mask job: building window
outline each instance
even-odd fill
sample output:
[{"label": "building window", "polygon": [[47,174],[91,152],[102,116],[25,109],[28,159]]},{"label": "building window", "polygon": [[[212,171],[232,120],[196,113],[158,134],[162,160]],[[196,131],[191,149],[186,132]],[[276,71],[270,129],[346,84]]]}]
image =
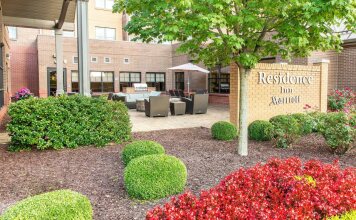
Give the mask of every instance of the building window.
[{"label": "building window", "polygon": [[79,76],[78,71],[72,71],[71,74],[71,91],[74,92],[79,92]]},{"label": "building window", "polygon": [[114,4],[114,0],[95,0],[95,7],[99,9],[105,9],[112,10]]},{"label": "building window", "polygon": [[95,27],[96,39],[103,40],[116,40],[116,30],[115,28],[99,27]]},{"label": "building window", "polygon": [[63,36],[66,37],[74,37],[74,31],[63,31]]},{"label": "building window", "polygon": [[183,87],[185,86],[184,83],[184,72],[176,72],[175,75],[175,88],[181,90],[185,91],[184,90],[185,88]]},{"label": "building window", "polygon": [[129,58],[124,58],[124,64],[129,64]]},{"label": "building window", "polygon": [[136,83],[140,83],[141,81],[141,73],[137,72],[121,72],[120,75],[120,91],[123,91],[123,88],[129,87],[133,87],[133,84]]},{"label": "building window", "polygon": [[107,92],[114,92],[114,73],[112,72],[100,72],[92,71],[91,73],[90,71],[90,76],[91,88],[92,92],[100,92],[98,93]]},{"label": "building window", "polygon": [[92,63],[97,63],[98,62],[98,58],[97,57],[93,57],[92,55],[91,60]]},{"label": "building window", "polygon": [[73,59],[73,64],[78,64],[78,57],[74,56]]},{"label": "building window", "polygon": [[111,63],[111,58],[109,57],[104,57],[104,63]]},{"label": "building window", "polygon": [[155,87],[156,89],[156,91],[165,91],[165,73],[146,73],[146,82],[149,88],[150,87]]},{"label": "building window", "polygon": [[16,40],[17,38],[17,28],[15,27],[8,26],[7,29],[8,27],[9,39],[12,40]]},{"label": "building window", "polygon": [[229,73],[225,73],[223,72],[219,74],[216,72],[211,72],[209,75],[209,93],[218,93],[229,94],[230,92],[230,75]]}]

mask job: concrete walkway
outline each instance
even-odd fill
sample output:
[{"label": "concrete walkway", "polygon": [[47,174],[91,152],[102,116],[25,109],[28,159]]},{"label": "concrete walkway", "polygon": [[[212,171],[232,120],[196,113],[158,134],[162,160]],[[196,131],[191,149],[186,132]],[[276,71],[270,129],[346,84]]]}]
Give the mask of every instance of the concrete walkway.
[{"label": "concrete walkway", "polygon": [[229,107],[224,105],[210,105],[207,114],[186,115],[176,116],[160,117],[156,117],[152,118],[146,117],[144,112],[138,112],[135,110],[129,110],[130,118],[133,126],[132,130],[133,132],[148,131],[160,130],[171,129],[183,128],[202,127],[206,127],[210,128],[215,122],[223,120],[224,121],[229,121]]}]

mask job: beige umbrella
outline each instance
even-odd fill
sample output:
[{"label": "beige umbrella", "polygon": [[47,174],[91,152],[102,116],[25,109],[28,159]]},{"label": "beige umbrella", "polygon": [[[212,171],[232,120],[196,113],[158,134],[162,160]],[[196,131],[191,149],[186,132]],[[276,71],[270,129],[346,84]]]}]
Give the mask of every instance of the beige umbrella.
[{"label": "beige umbrella", "polygon": [[207,74],[211,72],[207,70],[191,63],[187,63],[185,64],[169,68],[169,70],[175,70],[184,71],[188,71],[189,74],[188,79],[187,86],[188,84],[188,92],[190,92],[190,73],[195,71],[198,72],[207,73]]}]

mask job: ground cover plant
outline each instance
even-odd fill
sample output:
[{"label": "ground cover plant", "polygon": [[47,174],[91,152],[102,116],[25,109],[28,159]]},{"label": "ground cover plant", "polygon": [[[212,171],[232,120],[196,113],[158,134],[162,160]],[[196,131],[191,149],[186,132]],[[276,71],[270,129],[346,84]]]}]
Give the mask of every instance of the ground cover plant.
[{"label": "ground cover plant", "polygon": [[19,101],[10,105],[8,113],[11,119],[7,127],[8,132],[11,137],[11,150],[15,150],[28,149],[34,147],[41,150],[51,148],[55,149],[72,148],[91,145],[100,146],[104,146],[112,141],[118,143],[129,140],[131,136],[131,126],[127,108],[122,102],[111,102],[101,98],[96,99],[77,95],[75,96],[68,96],[50,97],[45,99],[31,98]]},{"label": "ground cover plant", "polygon": [[250,124],[248,129],[249,133],[249,137],[251,140],[264,141],[268,141],[272,139],[273,137],[274,127],[269,121],[257,120]]},{"label": "ground cover plant", "polygon": [[130,197],[141,200],[149,200],[158,199],[183,192],[187,181],[187,170],[183,162],[174,156],[164,155],[155,155],[142,156],[132,160],[125,169],[124,174],[124,179],[125,187]]},{"label": "ground cover plant", "polygon": [[330,164],[325,164],[315,160],[308,161],[303,165],[300,159],[296,158],[291,158],[284,160],[276,159],[269,160],[265,165],[260,164],[248,169],[242,168],[224,178],[218,185],[208,190],[202,191],[199,197],[189,192],[172,199],[172,200],[164,205],[155,207],[147,213],[146,219],[150,220],[181,219],[284,219],[323,219],[334,216],[343,214],[356,209],[356,169],[351,167],[345,169],[341,169],[337,162]]},{"label": "ground cover plant", "polygon": [[229,122],[225,121],[221,121],[214,123],[212,127],[211,128],[212,137],[215,139],[220,140],[229,141],[234,139],[238,136],[238,132],[236,126]]},{"label": "ground cover plant", "polygon": [[132,160],[138,157],[155,154],[165,154],[165,150],[163,146],[160,144],[156,142],[147,140],[142,140],[144,141],[135,141],[125,146],[125,147],[122,153],[122,159],[125,165],[125,166]]},{"label": "ground cover plant", "polygon": [[42,194],[27,198],[17,203],[6,210],[4,214],[0,216],[0,220],[36,220],[45,219],[68,220],[91,220],[93,213],[92,208],[90,202],[88,198],[76,192],[68,190],[60,190]]}]

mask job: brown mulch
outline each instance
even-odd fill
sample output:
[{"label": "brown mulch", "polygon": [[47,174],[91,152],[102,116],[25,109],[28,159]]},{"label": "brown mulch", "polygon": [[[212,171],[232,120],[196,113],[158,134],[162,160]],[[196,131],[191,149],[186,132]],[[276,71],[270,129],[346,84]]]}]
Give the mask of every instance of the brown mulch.
[{"label": "brown mulch", "polygon": [[[81,148],[74,150],[69,149],[58,151],[37,151],[13,153],[6,151],[6,146],[0,147],[0,214],[7,207],[15,202],[28,196],[62,188],[71,189],[82,193],[89,197],[93,206],[95,218],[99,220],[112,219],[144,219],[146,211],[156,205],[167,201],[167,199],[153,202],[138,202],[130,199],[125,191],[123,181],[123,166],[120,159],[121,145],[117,145],[104,148]],[[342,166],[356,166],[355,157],[355,150],[341,157],[331,154],[326,146],[322,137],[313,134],[303,138],[295,147],[286,150],[273,148],[270,142],[249,142],[249,157],[240,157],[235,152],[236,142],[220,142],[211,139],[210,130],[206,128],[167,130],[133,134],[136,139],[146,139],[158,141],[165,146],[167,153],[178,157],[184,161],[188,170],[188,181],[187,188],[196,193],[203,189],[209,188],[217,184],[224,176],[241,167],[249,167],[260,162],[264,162],[272,157],[284,158],[296,156],[306,160],[317,158],[324,162],[331,162],[335,159],[339,159]]]}]

